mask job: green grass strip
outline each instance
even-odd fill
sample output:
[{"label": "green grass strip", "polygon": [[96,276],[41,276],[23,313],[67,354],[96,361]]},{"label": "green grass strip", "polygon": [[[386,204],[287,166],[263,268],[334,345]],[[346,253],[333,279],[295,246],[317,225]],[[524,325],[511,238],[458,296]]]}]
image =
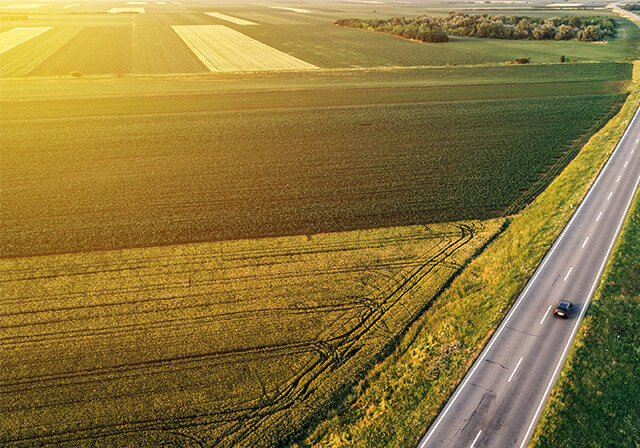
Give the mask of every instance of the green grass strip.
[{"label": "green grass strip", "polygon": [[335,407],[308,438],[295,446],[358,447],[405,447],[414,446],[436,416],[519,294],[587,191],[618,141],[640,103],[640,63],[636,62],[629,96],[620,113],[591,138],[578,155],[536,200],[514,217],[509,227],[453,281],[451,285],[409,330],[394,353],[373,369],[348,395],[342,407]]}]

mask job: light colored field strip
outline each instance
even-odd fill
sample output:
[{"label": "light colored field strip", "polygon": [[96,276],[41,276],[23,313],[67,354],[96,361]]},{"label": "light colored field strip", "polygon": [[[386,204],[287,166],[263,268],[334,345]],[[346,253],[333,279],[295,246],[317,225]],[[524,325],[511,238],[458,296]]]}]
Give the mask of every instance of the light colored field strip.
[{"label": "light colored field strip", "polygon": [[71,5],[67,5],[61,8],[62,9],[69,9],[76,6],[79,6],[79,4],[69,4]]},{"label": "light colored field strip", "polygon": [[172,27],[199,59],[213,72],[258,71],[312,69],[317,69],[317,67],[266,45],[230,28],[220,25],[184,25]]},{"label": "light colored field strip", "polygon": [[299,13],[310,13],[310,11],[305,9],[297,8],[283,7],[275,6],[271,6],[268,8],[277,9],[286,10]]},{"label": "light colored field strip", "polygon": [[253,22],[238,18],[215,12],[206,12],[205,14],[219,19],[233,23],[239,25],[257,25],[259,24]]},{"label": "light colored field strip", "polygon": [[146,13],[145,8],[141,7],[123,7],[119,8],[115,7],[117,8],[111,8],[111,9],[106,12],[108,13]]},{"label": "light colored field strip", "polygon": [[29,4],[13,4],[2,6],[0,6],[0,9],[13,9],[17,10],[32,9],[38,8],[46,5],[47,4],[37,3],[33,3]]},{"label": "light colored field strip", "polygon": [[0,65],[0,76],[25,76],[35,69],[48,58],[54,54],[81,31],[82,27],[54,27],[41,39],[35,41],[31,41],[24,46],[16,50],[19,54],[12,52],[10,57],[2,57]]},{"label": "light colored field strip", "polygon": [[16,28],[0,33],[0,54],[1,54],[15,47],[20,44],[30,40],[51,29],[51,27],[32,27],[28,28]]},{"label": "light colored field strip", "polygon": [[129,1],[124,3],[127,5],[145,5],[148,3],[145,1]]}]

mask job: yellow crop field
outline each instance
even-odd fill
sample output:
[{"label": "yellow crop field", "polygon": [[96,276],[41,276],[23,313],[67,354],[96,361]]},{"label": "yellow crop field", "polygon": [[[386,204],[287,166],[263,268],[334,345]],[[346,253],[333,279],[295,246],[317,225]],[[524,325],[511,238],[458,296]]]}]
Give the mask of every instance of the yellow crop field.
[{"label": "yellow crop field", "polygon": [[238,18],[220,13],[214,12],[206,12],[205,14],[213,17],[239,25],[247,26],[250,25],[258,25],[258,24],[250,21]]},{"label": "yellow crop field", "polygon": [[172,27],[199,59],[213,72],[258,71],[313,69],[317,69],[317,67],[255,40],[239,32],[222,25],[181,25]]},{"label": "yellow crop field", "polygon": [[16,28],[0,33],[0,54],[2,54],[18,45],[28,41],[51,29],[51,27],[37,27],[23,28]]},{"label": "yellow crop field", "polygon": [[342,386],[355,379],[416,316],[451,277],[501,228],[502,220],[438,224],[293,237],[235,241],[7,259],[0,260],[0,346],[3,361],[0,365],[0,394],[11,399],[0,400],[0,446],[39,445],[45,442],[69,447],[92,446],[212,446],[224,439],[224,446],[272,446],[297,429]]},{"label": "yellow crop field", "polygon": [[27,75],[44,61],[55,53],[79,33],[82,28],[78,27],[56,27],[40,38],[34,39],[22,45],[20,48],[11,50],[5,54],[0,62],[0,76],[6,77],[9,76],[23,76]]}]

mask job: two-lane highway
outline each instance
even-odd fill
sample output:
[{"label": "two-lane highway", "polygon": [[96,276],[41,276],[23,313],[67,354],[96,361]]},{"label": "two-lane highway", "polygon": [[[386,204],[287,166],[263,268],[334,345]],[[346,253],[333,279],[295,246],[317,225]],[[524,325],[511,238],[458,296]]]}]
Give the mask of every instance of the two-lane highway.
[{"label": "two-lane highway", "polygon": [[[618,145],[586,196],[487,345],[419,444],[419,448],[443,447],[470,448],[492,447],[501,448],[526,446],[559,373],[614,244],[640,181],[640,114],[638,110]],[[574,302],[574,311],[568,320],[552,316],[553,310],[560,299]]]}]

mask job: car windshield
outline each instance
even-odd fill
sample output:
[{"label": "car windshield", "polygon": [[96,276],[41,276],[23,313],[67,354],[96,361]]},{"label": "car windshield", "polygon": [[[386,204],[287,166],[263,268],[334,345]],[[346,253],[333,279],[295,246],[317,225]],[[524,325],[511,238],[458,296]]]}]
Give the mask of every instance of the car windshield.
[{"label": "car windshield", "polygon": [[563,310],[567,310],[569,307],[569,303],[567,302],[560,302],[557,308]]}]

